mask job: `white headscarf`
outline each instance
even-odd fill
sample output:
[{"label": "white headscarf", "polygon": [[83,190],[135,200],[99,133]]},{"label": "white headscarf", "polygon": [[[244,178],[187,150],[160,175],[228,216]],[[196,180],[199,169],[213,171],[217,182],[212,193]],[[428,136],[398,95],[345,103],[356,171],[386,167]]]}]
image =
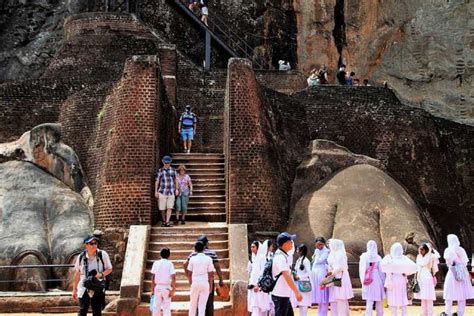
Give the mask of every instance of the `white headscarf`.
[{"label": "white headscarf", "polygon": [[348,270],[347,255],[345,250],[344,241],[337,239],[329,239],[329,245],[330,253],[328,257],[328,263],[332,271],[343,271]]},{"label": "white headscarf", "polygon": [[450,265],[453,262],[459,263],[466,266],[469,260],[465,250],[460,246],[460,242],[457,236],[453,234],[451,234],[447,236],[448,246],[449,247],[445,249],[443,257]]},{"label": "white headscarf", "polygon": [[363,280],[365,276],[365,272],[370,263],[379,262],[383,259],[378,255],[378,249],[377,244],[375,241],[371,240],[367,243],[367,251],[363,253],[360,257],[359,266],[359,275],[361,279],[362,280]]},{"label": "white headscarf", "polygon": [[419,254],[416,259],[416,265],[417,263],[419,269],[423,267],[430,268],[432,269],[432,273],[435,273],[439,271],[438,266],[440,254],[437,251],[433,249],[432,245],[430,243],[426,243],[428,249],[427,253],[423,256]]},{"label": "white headscarf", "polygon": [[381,263],[381,268],[383,272],[388,273],[392,273],[409,275],[414,274],[417,270],[417,265],[413,261],[403,254],[403,248],[401,244],[397,242],[392,245],[390,250],[390,254],[384,257]]},{"label": "white headscarf", "polygon": [[268,247],[268,240],[263,243],[258,242],[258,247],[257,254],[252,253],[252,260],[250,278],[250,284],[256,285],[261,274],[262,274],[264,265],[265,265],[266,259],[266,254]]}]

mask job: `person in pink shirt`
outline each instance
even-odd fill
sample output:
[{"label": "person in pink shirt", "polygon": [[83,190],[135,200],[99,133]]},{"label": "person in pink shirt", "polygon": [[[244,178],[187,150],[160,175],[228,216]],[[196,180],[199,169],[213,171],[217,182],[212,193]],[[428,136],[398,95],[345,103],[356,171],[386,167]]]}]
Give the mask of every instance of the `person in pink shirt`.
[{"label": "person in pink shirt", "polygon": [[178,173],[176,177],[178,184],[179,194],[177,195],[175,204],[176,208],[176,224],[178,224],[181,219],[181,224],[185,224],[185,217],[187,212],[189,200],[189,196],[193,195],[193,187],[192,182],[190,176],[186,174],[186,168],[184,165],[180,165],[177,169]]}]

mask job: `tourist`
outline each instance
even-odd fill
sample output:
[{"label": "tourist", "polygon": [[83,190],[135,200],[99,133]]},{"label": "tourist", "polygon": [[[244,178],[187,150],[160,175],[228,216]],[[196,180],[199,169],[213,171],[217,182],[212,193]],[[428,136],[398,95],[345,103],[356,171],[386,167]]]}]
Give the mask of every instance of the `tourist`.
[{"label": "tourist", "polygon": [[266,315],[271,308],[270,302],[271,300],[269,294],[261,291],[258,285],[258,278],[262,275],[266,262],[266,257],[268,246],[268,240],[261,244],[257,241],[253,241],[251,245],[251,253],[249,286],[248,303],[248,309],[252,316],[262,316]]},{"label": "tourist", "polygon": [[345,64],[341,64],[339,69],[336,74],[336,76],[337,80],[340,85],[345,85],[347,84],[346,71],[346,66]]},{"label": "tourist", "polygon": [[429,316],[433,315],[433,302],[436,300],[435,285],[434,281],[435,275],[438,271],[438,257],[429,243],[423,243],[419,249],[419,253],[416,259],[417,271],[416,279],[420,289],[418,293],[414,293],[414,298],[421,300],[422,316]]},{"label": "tourist", "polygon": [[318,75],[316,69],[314,69],[310,72],[310,76],[307,79],[308,88],[309,87],[315,86],[319,84],[319,80]]},{"label": "tourist", "polygon": [[445,301],[445,309],[443,315],[452,315],[452,309],[453,301],[457,301],[458,307],[457,316],[463,316],[466,304],[466,299],[474,298],[474,290],[471,282],[471,278],[467,269],[468,259],[466,252],[460,245],[458,237],[453,234],[447,235],[448,248],[446,248],[443,256],[449,269],[444,282],[443,297]]},{"label": "tourist", "polygon": [[200,0],[201,10],[202,18],[201,16],[201,20],[207,27],[208,25],[208,0]]},{"label": "tourist", "polygon": [[351,71],[353,72],[350,72],[350,73],[346,80],[346,85],[351,86],[353,86],[354,82],[353,82],[354,80],[355,72]]},{"label": "tourist", "polygon": [[188,9],[191,11],[193,11],[195,6],[198,2],[195,0],[189,0],[187,1],[188,5]]},{"label": "tourist", "polygon": [[309,260],[307,257],[307,247],[304,243],[298,246],[297,252],[298,258],[295,265],[296,279],[298,286],[298,288],[302,295],[302,300],[297,303],[300,312],[299,316],[306,316],[308,309],[311,305],[311,289],[312,289],[310,277],[311,273],[311,265]]},{"label": "tourist", "polygon": [[397,310],[400,309],[402,316],[407,316],[407,310],[408,301],[407,292],[407,276],[414,274],[417,270],[417,266],[413,261],[403,254],[403,248],[401,244],[397,242],[392,245],[390,249],[390,254],[384,257],[381,263],[381,268],[384,273],[386,273],[385,286],[387,289],[387,301],[391,311],[392,316],[397,316]]},{"label": "tourist", "polygon": [[186,105],[185,110],[181,115],[179,120],[178,127],[178,131],[182,138],[183,142],[184,152],[186,153],[190,153],[193,139],[196,132],[197,117],[191,110],[191,105]]},{"label": "tourist", "polygon": [[286,71],[291,70],[291,66],[289,62],[285,62],[284,60],[280,60],[278,61],[279,67],[279,71]]},{"label": "tourist", "polygon": [[318,72],[318,74],[319,84],[324,85],[324,84],[328,84],[328,78],[327,69],[325,65],[322,65]]},{"label": "tourist", "polygon": [[270,239],[266,241],[267,243],[267,248],[266,259],[267,261],[273,258],[274,253],[275,249],[275,244],[274,240]]},{"label": "tourist", "polygon": [[358,78],[354,78],[353,81],[353,85],[356,86],[360,86],[360,80]]},{"label": "tourist", "polygon": [[363,86],[370,86],[369,81],[368,79],[364,79],[363,82]]},{"label": "tourist", "polygon": [[321,288],[320,284],[327,274],[328,268],[327,259],[329,255],[329,250],[326,246],[326,241],[324,237],[317,237],[315,241],[315,250],[313,255],[311,264],[312,264],[311,278],[312,284],[312,304],[318,304],[318,316],[326,316],[328,312],[329,296],[329,289],[325,287]]},{"label": "tourist", "polygon": [[191,288],[190,291],[190,303],[189,316],[195,316],[197,310],[198,316],[202,316],[206,315],[206,305],[210,292],[213,287],[214,267],[211,257],[207,256],[203,253],[205,247],[203,242],[199,241],[195,245],[195,255],[190,258],[186,268],[187,273]]},{"label": "tourist", "polygon": [[158,200],[158,207],[161,212],[162,220],[162,227],[172,227],[170,220],[175,201],[175,196],[179,195],[179,184],[177,178],[177,174],[175,170],[171,165],[172,158],[167,155],[162,158],[163,167],[159,169],[156,176],[155,189],[155,196]]},{"label": "tourist", "polygon": [[328,271],[330,276],[340,280],[340,286],[331,286],[329,289],[329,301],[331,305],[331,315],[338,316],[349,316],[349,307],[348,300],[352,298],[353,296],[352,286],[348,270],[348,260],[343,241],[338,239],[331,239],[329,242],[330,253],[328,257]]},{"label": "tourist", "polygon": [[[218,283],[220,287],[225,287],[223,277],[219,261],[216,252],[209,249],[209,239],[204,235],[202,235],[196,240],[204,244],[204,249],[203,253],[207,256],[211,258],[215,270],[217,274],[219,279],[219,283]],[[214,309],[214,282],[212,282],[211,287],[207,301],[206,306],[206,316],[212,316]],[[198,253],[193,251],[188,257],[184,264],[184,268],[186,271],[190,259]]]},{"label": "tourist", "polygon": [[74,276],[72,296],[75,300],[79,299],[80,308],[77,316],[86,316],[90,306],[92,307],[93,316],[100,316],[105,305],[106,276],[112,273],[112,265],[109,256],[106,251],[98,249],[98,238],[90,234],[84,239],[85,249],[77,258],[74,268]]},{"label": "tourist", "polygon": [[160,250],[160,260],[154,262],[151,271],[153,275],[152,280],[152,287],[154,295],[153,308],[153,316],[161,316],[161,308],[163,311],[163,316],[171,316],[171,299],[174,295],[176,288],[176,275],[173,263],[168,260],[170,256],[170,248],[164,248]]},{"label": "tourist", "polygon": [[383,307],[382,302],[385,297],[384,282],[384,276],[381,270],[380,263],[382,259],[378,254],[378,248],[376,242],[371,239],[367,244],[367,251],[360,256],[359,267],[359,274],[362,286],[362,299],[366,301],[366,309],[365,316],[371,316],[374,304],[375,302],[376,311],[376,315],[379,316],[383,315]]},{"label": "tourist", "polygon": [[272,275],[276,282],[275,286],[272,292],[272,298],[275,308],[275,316],[286,316],[290,313],[292,314],[290,299],[291,293],[294,293],[296,300],[301,301],[303,297],[296,287],[291,274],[291,269],[292,261],[290,261],[290,256],[294,251],[294,245],[293,241],[296,237],[296,235],[291,235],[286,232],[278,234],[277,241],[278,249],[273,256],[272,271]]},{"label": "tourist", "polygon": [[177,176],[177,181],[179,185],[179,193],[176,199],[176,223],[180,222],[180,213],[181,215],[181,224],[185,225],[185,217],[188,208],[189,196],[192,196],[193,192],[193,188],[192,183],[190,176],[186,174],[186,168],[184,165],[180,165],[177,169],[178,173]]}]

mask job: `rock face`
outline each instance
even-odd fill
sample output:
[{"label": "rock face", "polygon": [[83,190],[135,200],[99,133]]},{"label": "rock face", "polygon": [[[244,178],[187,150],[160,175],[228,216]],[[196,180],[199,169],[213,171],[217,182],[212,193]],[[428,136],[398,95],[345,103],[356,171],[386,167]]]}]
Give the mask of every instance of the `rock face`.
[{"label": "rock face", "polygon": [[299,69],[306,72],[315,66],[326,64],[331,70],[333,76],[339,62],[345,62],[358,78],[368,78],[374,82],[388,81],[390,85],[395,88],[402,98],[420,106],[436,115],[471,124],[474,123],[473,79],[473,35],[474,25],[472,19],[474,8],[469,1],[443,1],[439,0],[427,1],[415,0],[363,1],[325,0],[309,1],[295,0],[294,5],[297,23],[297,36]]},{"label": "rock face", "polygon": [[296,172],[296,176],[292,185],[292,191],[291,204],[290,208],[293,208],[297,201],[309,190],[319,188],[323,182],[337,172],[350,166],[360,164],[368,164],[385,171],[385,165],[379,160],[371,158],[367,156],[355,154],[351,152],[346,148],[328,140],[317,139],[311,142],[306,151],[303,160],[297,168]]},{"label": "rock face", "polygon": [[91,210],[93,206],[93,200],[92,193],[85,181],[85,175],[82,169],[79,159],[73,149],[65,144],[61,140],[61,124],[46,123],[37,126],[30,131],[23,134],[18,140],[13,142],[0,144],[0,160],[8,160],[17,159],[31,162],[43,168],[67,185],[73,190],[81,194]]},{"label": "rock face", "polygon": [[376,240],[382,253],[388,253],[391,245],[395,242],[403,242],[407,234],[414,233],[414,238],[416,243],[431,239],[421,214],[409,195],[395,180],[379,169],[370,165],[362,164],[348,167],[336,174],[320,188],[315,190],[309,190],[297,203],[293,210],[291,210],[288,231],[297,233],[298,240],[312,246],[315,236],[323,236],[327,238],[336,238],[344,240],[350,260],[357,260],[361,253],[366,250],[366,244],[368,240]]},{"label": "rock face", "polygon": [[[60,181],[31,163],[20,161],[11,161],[0,164],[0,212],[1,216],[0,237],[2,241],[0,253],[0,265],[29,263],[42,264],[54,263],[56,264],[69,263],[82,246],[82,240],[92,229],[93,223],[89,209],[79,194],[73,191]],[[22,278],[14,274],[1,274],[0,279]],[[45,285],[24,286],[21,290],[36,289],[43,287]],[[34,270],[30,270],[26,273],[17,272],[24,276]],[[39,271],[36,275],[40,275],[44,272]],[[65,271],[52,272],[60,274]]]}]

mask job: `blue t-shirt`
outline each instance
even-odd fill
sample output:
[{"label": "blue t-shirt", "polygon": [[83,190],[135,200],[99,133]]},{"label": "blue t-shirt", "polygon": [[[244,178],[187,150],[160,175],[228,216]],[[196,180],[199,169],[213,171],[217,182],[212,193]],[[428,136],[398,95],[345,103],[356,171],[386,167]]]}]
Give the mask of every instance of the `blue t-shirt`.
[{"label": "blue t-shirt", "polygon": [[182,114],[180,118],[181,126],[183,128],[193,128],[197,121],[197,117],[196,116],[193,112],[189,111],[187,111],[183,113]]}]

